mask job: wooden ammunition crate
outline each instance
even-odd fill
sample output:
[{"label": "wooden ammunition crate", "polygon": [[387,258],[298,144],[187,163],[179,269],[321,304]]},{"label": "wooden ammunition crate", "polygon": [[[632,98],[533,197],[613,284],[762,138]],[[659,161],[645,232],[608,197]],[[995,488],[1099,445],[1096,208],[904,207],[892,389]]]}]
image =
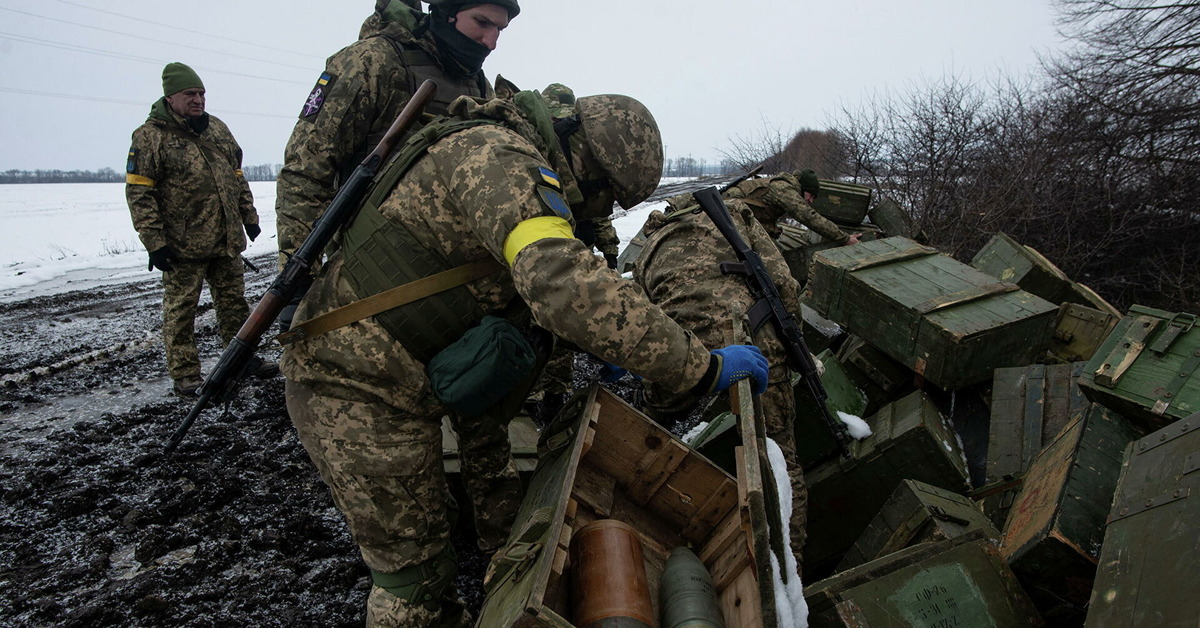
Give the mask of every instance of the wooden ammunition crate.
[{"label": "wooden ammunition crate", "polygon": [[1074,303],[1119,316],[1119,311],[1089,288],[1072,280],[1060,269],[1034,248],[1021,244],[1007,234],[997,233],[976,255],[970,262],[971,266],[1002,280],[1014,282],[1023,289],[1055,304]]},{"label": "wooden ammunition crate", "polygon": [[822,317],[810,307],[801,302],[801,310],[799,314],[799,320],[803,337],[808,348],[815,355],[833,346],[846,336],[846,331],[836,324]]},{"label": "wooden ammunition crate", "polygon": [[1200,411],[1200,329],[1197,325],[1197,316],[1189,313],[1174,313],[1135,305],[1116,327],[1086,366],[1080,378],[1080,386],[1089,399],[1113,409],[1130,419],[1140,422],[1147,431],[1159,429],[1172,422]]},{"label": "wooden ammunition crate", "polygon": [[911,217],[896,202],[889,198],[881,197],[873,204],[868,213],[871,223],[879,227],[882,231],[884,236],[900,236],[908,238],[914,238]]},{"label": "wooden ammunition crate", "polygon": [[1057,316],[1057,306],[1031,294],[905,238],[894,237],[819,252],[815,255],[806,302],[827,318],[843,326],[941,388],[951,390],[990,380],[994,369],[1035,363],[1045,354]]},{"label": "wooden ammunition crate", "polygon": [[1057,359],[1067,363],[1090,360],[1116,326],[1121,316],[1086,306],[1072,303],[1062,303],[1050,347],[1050,353]]},{"label": "wooden ammunition crate", "polygon": [[918,626],[927,627],[1025,627],[1043,625],[1041,618],[1009,568],[999,555],[994,542],[986,539],[982,531],[975,531],[956,538],[929,543],[922,543],[856,567],[806,587],[805,597],[810,609],[809,626],[813,628]]},{"label": "wooden ammunition crate", "polygon": [[[796,405],[795,434],[798,461],[804,469],[839,455],[837,442],[802,378],[798,376],[793,381]],[[820,378],[828,396],[827,409],[836,421],[838,412],[864,418],[867,401],[866,396],[851,382],[831,351],[826,350],[816,357],[824,364],[824,373]]]},{"label": "wooden ammunition crate", "polygon": [[1144,434],[1131,423],[1094,403],[1085,416],[1071,423],[1036,459],[1028,471],[1021,491],[1008,515],[1001,552],[1047,620],[1058,622],[1077,622],[1082,621],[1094,577],[1104,531],[1104,521],[1111,505],[1120,470],[1122,454],[1129,442]]},{"label": "wooden ammunition crate", "polygon": [[863,185],[820,179],[820,191],[816,196],[812,205],[815,210],[824,217],[844,223],[855,225],[861,224],[867,216],[872,194],[871,188]]},{"label": "wooden ammunition crate", "polygon": [[882,407],[912,392],[916,387],[914,383],[916,376],[913,371],[857,336],[851,336],[839,347],[836,357],[848,377],[867,397],[866,413],[873,413]]},{"label": "wooden ammunition crate", "polygon": [[[803,286],[809,279],[809,272],[814,256],[817,252],[843,246],[842,244],[830,241],[813,231],[795,225],[781,224],[782,234],[776,242],[793,276]],[[861,233],[860,242],[872,241],[882,237],[882,231],[874,225],[866,224],[862,225],[850,226],[839,225],[846,233]]]},{"label": "wooden ammunition crate", "polygon": [[1076,383],[1085,364],[1078,363],[1071,365],[1034,365],[1023,367],[996,369],[993,382],[987,460],[987,482],[995,482],[1024,473],[1047,444],[1053,441],[1068,424],[1083,417],[1091,405]]},{"label": "wooden ammunition crate", "polygon": [[903,480],[863,533],[842,559],[837,568],[839,573],[916,544],[955,538],[976,530],[982,530],[988,539],[999,542],[1000,533],[973,501],[967,497],[914,480]]},{"label": "wooden ammunition crate", "polygon": [[1195,627],[1200,617],[1200,596],[1196,595],[1200,571],[1200,545],[1197,541],[1200,524],[1200,414],[1194,414],[1130,444],[1125,451],[1118,486],[1107,522],[1094,588],[1091,594],[1086,624],[1090,628],[1117,626]]},{"label": "wooden ammunition crate", "polygon": [[919,391],[885,407],[866,419],[874,434],[851,445],[852,458],[835,460],[805,473],[808,489],[808,536],[804,549],[803,571],[808,577],[828,575],[904,479],[915,479],[953,492],[964,493],[969,490],[966,462],[955,435],[927,395]]},{"label": "wooden ammunition crate", "polygon": [[523,626],[571,627],[568,549],[573,531],[596,519],[619,519],[637,529],[642,546],[655,615],[662,615],[657,594],[665,562],[672,548],[690,545],[712,574],[727,627],[775,625],[774,600],[761,592],[771,590],[770,561],[754,553],[764,551],[761,542],[756,547],[764,503],[760,468],[733,478],[614,395],[595,385],[586,396],[575,398],[559,417],[575,417],[553,426],[519,512],[508,546],[493,558],[484,587],[488,591],[477,625],[492,627]]},{"label": "wooden ammunition crate", "polygon": [[1003,529],[1009,513],[1019,494],[1024,481],[1024,473],[1009,479],[1005,479],[982,486],[972,491],[969,495],[977,504],[989,521],[999,529]]}]

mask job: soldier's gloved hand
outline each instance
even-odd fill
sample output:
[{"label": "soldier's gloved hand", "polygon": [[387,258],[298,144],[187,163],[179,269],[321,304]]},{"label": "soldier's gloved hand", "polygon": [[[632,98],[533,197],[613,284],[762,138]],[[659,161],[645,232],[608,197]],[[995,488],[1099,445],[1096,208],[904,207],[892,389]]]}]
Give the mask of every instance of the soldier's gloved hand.
[{"label": "soldier's gloved hand", "polygon": [[244,227],[246,233],[248,237],[253,242],[261,232],[261,227],[257,224],[245,224]]},{"label": "soldier's gloved hand", "polygon": [[[754,384],[754,393],[761,395],[766,391],[768,383],[768,362],[756,345],[732,345],[712,351],[711,354],[717,362],[715,366],[716,377],[709,392],[720,392],[726,390],[742,379],[751,378]],[[710,363],[710,371],[714,371],[714,366]]]},{"label": "soldier's gloved hand", "polygon": [[637,381],[643,380],[640,376],[630,373],[624,368],[611,363],[605,362],[601,368],[600,373],[600,381],[607,383],[612,383],[618,381],[627,375],[631,375]]},{"label": "soldier's gloved hand", "polygon": [[167,245],[149,253],[149,263],[148,270],[152,270],[153,268],[157,268],[162,271],[172,271],[173,267],[172,262],[178,259],[178,254],[171,246]]},{"label": "soldier's gloved hand", "polygon": [[618,256],[610,253],[604,253],[603,255],[607,265],[611,269],[616,269],[618,264]]},{"label": "soldier's gloved hand", "polygon": [[295,293],[289,302],[280,311],[278,318],[278,326],[281,334],[289,330],[293,321],[298,306],[312,284],[312,279],[306,276],[301,281]]}]

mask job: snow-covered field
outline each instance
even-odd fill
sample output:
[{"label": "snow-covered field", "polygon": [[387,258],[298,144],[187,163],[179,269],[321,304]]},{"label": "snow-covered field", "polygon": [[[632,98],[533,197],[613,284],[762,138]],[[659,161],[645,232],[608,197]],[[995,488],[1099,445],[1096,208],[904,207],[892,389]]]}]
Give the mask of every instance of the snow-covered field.
[{"label": "snow-covered field", "polygon": [[[92,184],[14,184],[0,186],[0,303],[65,291],[149,278],[146,253],[133,228],[124,196],[124,183],[96,183]],[[252,182],[251,187],[264,232],[247,248],[246,257],[258,257],[277,251],[275,225],[275,182]],[[651,210],[664,208],[665,201],[651,201],[638,206],[613,220],[624,247],[635,235]],[[668,178],[662,184],[681,183],[689,180]]]}]

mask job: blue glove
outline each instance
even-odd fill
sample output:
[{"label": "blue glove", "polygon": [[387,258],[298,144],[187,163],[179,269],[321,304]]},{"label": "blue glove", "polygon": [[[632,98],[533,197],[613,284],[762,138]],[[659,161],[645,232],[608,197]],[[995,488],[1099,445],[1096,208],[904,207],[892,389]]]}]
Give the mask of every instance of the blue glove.
[{"label": "blue glove", "polygon": [[617,381],[624,377],[629,372],[622,367],[606,362],[605,362],[600,370],[600,381],[607,383],[612,383]]},{"label": "blue glove", "polygon": [[754,393],[760,395],[766,391],[768,383],[768,362],[757,346],[749,345],[732,345],[710,352],[720,359],[720,370],[713,391],[720,392],[729,388],[742,379],[752,378],[754,385]]}]

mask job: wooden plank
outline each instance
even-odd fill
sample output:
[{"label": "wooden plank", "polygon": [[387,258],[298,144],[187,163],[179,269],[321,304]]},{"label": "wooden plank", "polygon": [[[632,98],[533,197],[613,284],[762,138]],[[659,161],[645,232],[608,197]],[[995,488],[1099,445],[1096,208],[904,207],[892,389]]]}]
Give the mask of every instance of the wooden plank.
[{"label": "wooden plank", "polygon": [[691,450],[688,446],[677,440],[672,439],[666,441],[662,447],[649,451],[643,459],[638,462],[636,477],[628,488],[629,495],[634,502],[644,506],[659,490],[667,481],[687,456]]}]

